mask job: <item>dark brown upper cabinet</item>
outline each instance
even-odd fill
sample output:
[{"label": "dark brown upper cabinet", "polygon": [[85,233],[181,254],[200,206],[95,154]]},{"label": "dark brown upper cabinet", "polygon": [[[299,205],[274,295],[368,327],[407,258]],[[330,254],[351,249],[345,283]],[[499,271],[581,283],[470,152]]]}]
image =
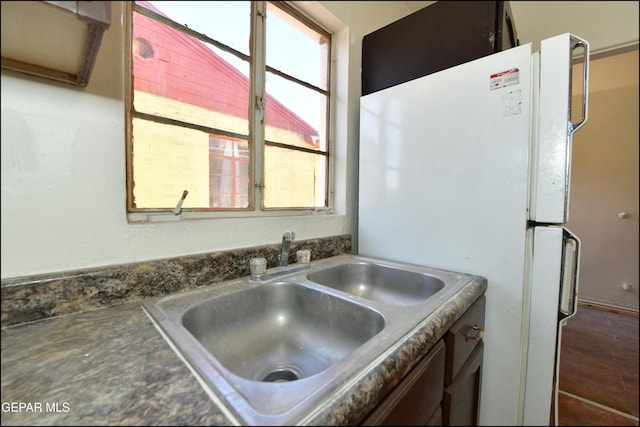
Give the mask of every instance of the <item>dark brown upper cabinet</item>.
[{"label": "dark brown upper cabinet", "polygon": [[473,60],[514,47],[519,44],[510,6],[509,1],[438,1],[364,36],[362,44],[362,96]]}]

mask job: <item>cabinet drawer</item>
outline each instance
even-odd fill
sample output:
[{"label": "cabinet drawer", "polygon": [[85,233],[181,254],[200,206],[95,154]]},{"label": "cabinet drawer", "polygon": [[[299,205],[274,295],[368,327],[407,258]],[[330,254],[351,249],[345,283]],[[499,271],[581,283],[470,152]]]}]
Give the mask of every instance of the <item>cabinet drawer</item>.
[{"label": "cabinet drawer", "polygon": [[442,418],[439,410],[442,398],[445,360],[445,346],[441,339],[391,392],[373,412],[360,425],[386,425],[391,426],[414,425],[426,425],[430,422],[436,422]]},{"label": "cabinet drawer", "polygon": [[485,303],[486,297],[483,295],[476,301],[445,335],[444,339],[447,350],[447,358],[445,372],[445,387],[453,382],[464,364],[481,339],[484,332],[485,308]]}]

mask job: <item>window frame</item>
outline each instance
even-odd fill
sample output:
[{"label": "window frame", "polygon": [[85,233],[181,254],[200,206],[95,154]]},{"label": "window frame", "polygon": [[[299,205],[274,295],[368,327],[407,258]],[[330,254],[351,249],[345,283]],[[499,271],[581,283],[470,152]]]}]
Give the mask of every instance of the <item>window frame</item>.
[{"label": "window frame", "polygon": [[[251,2],[251,29],[250,39],[251,51],[249,56],[242,53],[183,25],[172,21],[132,2],[125,2],[125,97],[126,181],[126,213],[129,222],[149,222],[182,219],[292,216],[315,214],[335,214],[334,195],[334,129],[331,119],[335,103],[332,94],[335,73],[332,57],[334,38],[333,33],[288,2],[260,0]],[[219,136],[246,139],[252,152],[249,158],[249,183],[248,194],[249,202],[247,208],[181,208],[177,215],[174,208],[134,208],[133,203],[133,145],[132,138],[134,117],[145,118],[145,113],[133,113],[133,15],[134,11],[150,17],[181,32],[245,59],[249,65],[251,79],[249,99],[249,124],[248,135],[238,135],[218,129],[214,130]],[[266,74],[268,72],[309,89],[315,90],[326,96],[326,151],[303,147],[297,147],[265,139],[263,122],[264,112],[256,92],[265,94]],[[329,40],[327,56],[327,90],[321,89],[266,65],[265,44],[265,23],[267,2],[289,14],[315,31],[322,33]],[[265,153],[266,146],[278,147],[326,156],[325,206],[313,207],[265,207],[263,189]],[[193,124],[188,124],[184,127],[208,131]],[[165,120],[171,124],[184,125],[183,123],[170,119]],[[176,206],[180,200],[180,195],[176,195]],[[155,117],[155,122],[164,123]],[[262,55],[255,55],[258,50]]]}]

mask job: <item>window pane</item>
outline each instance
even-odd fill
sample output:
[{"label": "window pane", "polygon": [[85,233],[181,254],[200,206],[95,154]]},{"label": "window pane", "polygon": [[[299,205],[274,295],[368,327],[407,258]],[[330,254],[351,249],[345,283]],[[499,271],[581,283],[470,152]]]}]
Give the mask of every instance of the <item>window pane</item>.
[{"label": "window pane", "polygon": [[267,146],[265,152],[265,173],[264,206],[268,208],[285,207],[326,207],[326,156],[277,147]]},{"label": "window pane", "polygon": [[196,1],[151,1],[150,3],[163,15],[196,31],[248,55],[250,50],[249,40],[250,28],[250,16],[251,10],[250,1],[210,1],[206,2]]},{"label": "window pane", "polygon": [[248,135],[249,64],[232,55],[140,14],[134,13],[133,48],[133,60],[134,106],[135,111],[141,112],[241,134]]},{"label": "window pane", "polygon": [[278,76],[267,72],[266,85],[267,95],[266,99],[265,120],[266,124],[265,133],[265,138],[270,141],[285,143],[291,145],[322,150],[326,150],[327,144],[327,134],[326,130],[327,118],[326,109],[327,99],[324,95]]},{"label": "window pane", "polygon": [[188,194],[183,204],[183,208],[209,208],[209,134],[200,131],[138,119],[133,119],[133,151],[132,155],[133,191],[133,206],[137,208],[175,208],[184,190],[188,190]]},{"label": "window pane", "polygon": [[323,35],[312,29],[274,5],[268,2],[267,9],[266,32],[266,64],[278,70],[327,91],[328,50],[329,46],[328,39]]}]

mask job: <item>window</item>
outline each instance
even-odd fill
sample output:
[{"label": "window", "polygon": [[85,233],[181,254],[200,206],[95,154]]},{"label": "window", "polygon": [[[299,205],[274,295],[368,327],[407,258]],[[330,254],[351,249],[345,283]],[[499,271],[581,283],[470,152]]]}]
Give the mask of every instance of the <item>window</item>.
[{"label": "window", "polygon": [[210,173],[210,198],[209,207],[243,207],[248,205],[248,176],[249,172],[248,161],[248,145],[246,141],[210,136],[210,163],[209,167]]},{"label": "window", "polygon": [[244,1],[135,1],[130,6],[130,79],[128,91],[127,170],[128,212],[173,212],[185,189],[188,193],[181,206],[182,212],[195,211],[213,212],[217,211],[314,210],[329,208],[329,179],[330,157],[329,128],[331,35],[284,2]]}]

